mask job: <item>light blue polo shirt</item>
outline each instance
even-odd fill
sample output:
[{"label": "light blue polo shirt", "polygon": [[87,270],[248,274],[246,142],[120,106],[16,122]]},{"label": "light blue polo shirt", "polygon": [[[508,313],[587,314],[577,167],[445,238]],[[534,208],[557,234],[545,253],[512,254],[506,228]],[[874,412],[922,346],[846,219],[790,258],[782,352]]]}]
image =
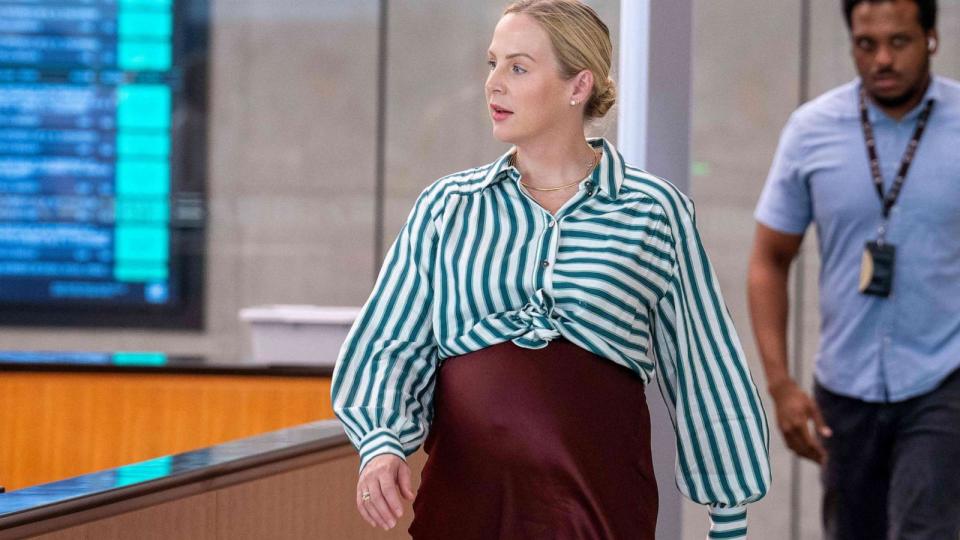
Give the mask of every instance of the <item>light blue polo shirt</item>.
[{"label": "light blue polo shirt", "polygon": [[785,128],[755,214],[756,220],[774,230],[801,235],[811,222],[815,223],[821,260],[820,281],[821,338],[816,358],[816,378],[828,391],[873,402],[900,401],[931,391],[960,365],[960,82],[935,76],[922,102],[898,123],[870,103],[869,109],[886,189],[890,187],[925,101],[935,100],[934,108],[902,190],[890,217],[886,239],[898,249],[892,294],[887,298],[863,295],[857,290],[864,242],[875,239],[882,217],[882,206],[871,179],[858,108],[859,79],[832,90],[794,111]]}]

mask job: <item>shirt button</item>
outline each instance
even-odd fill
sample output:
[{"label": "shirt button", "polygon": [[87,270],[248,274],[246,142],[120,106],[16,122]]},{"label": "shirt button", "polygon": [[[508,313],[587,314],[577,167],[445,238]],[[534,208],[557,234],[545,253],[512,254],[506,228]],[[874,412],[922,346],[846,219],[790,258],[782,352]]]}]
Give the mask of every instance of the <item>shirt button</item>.
[{"label": "shirt button", "polygon": [[549,261],[545,260],[544,259],[541,263],[541,267],[545,269],[545,268],[549,267],[550,264]]},{"label": "shirt button", "polygon": [[593,187],[593,183],[592,181],[588,181],[584,184],[587,189],[591,189]]},{"label": "shirt button", "polygon": [[548,227],[552,228],[553,227],[555,226],[555,222],[554,220],[550,220],[548,223]]}]

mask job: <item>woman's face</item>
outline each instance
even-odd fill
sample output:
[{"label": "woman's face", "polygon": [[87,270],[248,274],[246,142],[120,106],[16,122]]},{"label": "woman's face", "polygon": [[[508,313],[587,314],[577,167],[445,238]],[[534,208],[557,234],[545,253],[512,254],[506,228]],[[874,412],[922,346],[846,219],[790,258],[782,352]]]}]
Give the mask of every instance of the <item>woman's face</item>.
[{"label": "woman's face", "polygon": [[506,14],[497,24],[488,53],[489,74],[485,86],[485,94],[493,127],[493,134],[498,140],[514,144],[521,144],[540,136],[565,129],[579,121],[582,129],[582,108],[569,106],[574,93],[576,77],[567,82],[560,75],[557,60],[547,33],[533,18],[523,14]]}]

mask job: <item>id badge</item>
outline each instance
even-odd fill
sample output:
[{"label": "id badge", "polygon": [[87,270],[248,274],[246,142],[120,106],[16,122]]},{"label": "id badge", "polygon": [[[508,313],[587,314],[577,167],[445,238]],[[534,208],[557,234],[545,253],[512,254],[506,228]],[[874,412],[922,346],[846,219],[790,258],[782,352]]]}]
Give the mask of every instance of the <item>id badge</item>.
[{"label": "id badge", "polygon": [[895,246],[886,243],[880,244],[875,241],[871,241],[866,243],[862,259],[859,289],[862,294],[884,297],[888,297],[892,288],[895,259]]}]

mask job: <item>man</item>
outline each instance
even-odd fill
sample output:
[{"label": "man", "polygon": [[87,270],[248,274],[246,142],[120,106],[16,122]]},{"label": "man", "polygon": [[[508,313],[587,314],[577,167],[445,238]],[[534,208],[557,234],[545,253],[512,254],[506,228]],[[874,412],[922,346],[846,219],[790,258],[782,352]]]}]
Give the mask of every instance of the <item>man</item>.
[{"label": "man", "polygon": [[[796,110],[785,128],[755,216],[758,224],[749,273],[749,296],[752,321],[781,431],[788,446],[797,454],[821,464],[824,488],[823,519],[828,539],[957,539],[960,532],[960,163],[960,84],[931,74],[930,59],[937,49],[936,0],[843,0],[858,79],[829,92]],[[815,222],[822,265],[820,276],[821,339],[817,356],[813,400],[788,374],[786,337],[788,271],[810,222]]]}]

